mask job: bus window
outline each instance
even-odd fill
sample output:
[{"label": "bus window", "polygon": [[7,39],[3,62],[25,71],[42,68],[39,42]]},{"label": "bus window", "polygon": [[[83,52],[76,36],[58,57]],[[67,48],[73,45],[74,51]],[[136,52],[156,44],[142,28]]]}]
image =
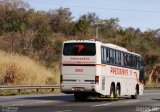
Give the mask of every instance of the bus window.
[{"label": "bus window", "polygon": [[124,65],[127,66],[127,55],[128,54],[124,53]]},{"label": "bus window", "polygon": [[113,56],[112,49],[110,49],[110,59],[109,57],[110,64],[113,64]]},{"label": "bus window", "polygon": [[103,49],[105,48],[101,47],[101,62],[104,63],[103,53],[104,55],[103,51],[105,51]]},{"label": "bus window", "polygon": [[138,69],[140,68],[140,60],[139,56],[137,61]]},{"label": "bus window", "polygon": [[140,82],[144,83],[145,79],[144,81],[144,68],[142,62],[142,58],[138,57],[139,66],[140,72],[140,77],[139,78]]},{"label": "bus window", "polygon": [[135,56],[135,68],[138,68],[138,57]]},{"label": "bus window", "polygon": [[115,54],[115,50],[112,51],[113,55],[113,64],[115,64],[116,60]]},{"label": "bus window", "polygon": [[107,57],[107,58],[106,60],[108,64],[109,62],[109,49],[107,47],[106,51]]},{"label": "bus window", "polygon": [[106,56],[107,58],[106,53],[106,49],[104,47],[103,51],[104,57],[103,55],[104,61],[105,64],[106,62]]},{"label": "bus window", "polygon": [[127,66],[130,66],[130,56],[131,55],[127,54],[126,55]]},{"label": "bus window", "polygon": [[133,67],[134,67],[133,58],[132,54],[131,56],[130,54],[130,66]]},{"label": "bus window", "polygon": [[135,61],[135,56],[132,56],[132,60],[133,64],[132,62],[133,66],[134,67],[135,67],[135,63],[136,59]]},{"label": "bus window", "polygon": [[116,51],[116,63],[118,66],[119,62],[119,51]]},{"label": "bus window", "polygon": [[95,43],[66,43],[64,44],[63,55],[72,56],[92,56],[96,55],[96,48]]},{"label": "bus window", "polygon": [[136,63],[136,68],[140,68],[138,66],[139,59],[140,58],[136,57],[136,61],[135,65]]},{"label": "bus window", "polygon": [[118,51],[118,64],[121,65],[121,53],[122,52]]},{"label": "bus window", "polygon": [[121,65],[124,66],[124,54],[125,53],[121,52]]}]

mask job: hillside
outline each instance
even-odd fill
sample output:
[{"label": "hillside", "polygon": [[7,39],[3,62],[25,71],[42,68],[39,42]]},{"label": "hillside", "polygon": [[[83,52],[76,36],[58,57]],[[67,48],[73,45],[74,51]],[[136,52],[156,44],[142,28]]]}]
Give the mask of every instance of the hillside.
[{"label": "hillside", "polygon": [[[147,82],[151,72],[158,63],[160,63],[160,29],[153,30],[149,29],[146,31],[142,31],[138,28],[134,28],[130,27],[128,28],[124,28],[118,24],[120,20],[118,18],[102,19],[98,17],[95,13],[89,13],[82,15],[76,20],[72,15],[72,13],[69,8],[64,8],[54,9],[47,11],[36,11],[31,7],[29,3],[25,2],[22,0],[1,0],[0,5],[0,50],[2,51],[9,52],[13,54],[20,55],[20,57],[17,57],[16,60],[10,60],[10,63],[3,61],[1,71],[6,71],[1,73],[1,78],[3,74],[15,74],[10,78],[2,78],[5,79],[15,79],[15,75],[20,74],[23,70],[23,74],[27,80],[30,76],[35,78],[34,73],[37,73],[37,77],[39,73],[43,73],[39,68],[44,68],[50,69],[56,71],[56,75],[59,71],[58,63],[60,62],[61,47],[64,40],[89,39],[95,38],[96,27],[99,26],[99,40],[103,42],[115,44],[126,48],[131,51],[139,54],[143,56],[144,61],[145,71],[145,77]],[[30,60],[35,60],[39,63],[37,64],[30,62],[33,67],[29,68],[30,67],[21,68],[22,70],[21,72],[20,68],[22,65],[26,65],[23,61],[19,62],[19,58],[24,58]],[[43,80],[42,82],[45,83],[51,75],[50,71],[45,71],[46,73],[43,78],[48,78],[46,79],[39,79],[38,78],[39,82],[34,82],[34,80],[27,82],[22,82],[17,84],[32,84],[30,83],[38,84]],[[104,24],[95,24],[97,21]],[[14,73],[14,70],[18,70],[19,72]],[[27,72],[31,73],[27,77]],[[7,69],[12,70],[8,73]],[[37,68],[39,64],[42,67]],[[17,82],[10,80],[15,84]],[[4,59],[6,57],[2,55]],[[3,60],[9,60],[9,58]],[[21,80],[20,78],[15,80]]]},{"label": "hillside", "polygon": [[55,72],[53,76],[53,71],[51,71],[47,69],[39,63],[38,63],[31,59],[27,57],[12,53],[8,53],[0,51],[0,85],[41,85],[50,84],[54,84],[56,83],[55,79],[56,81]]}]

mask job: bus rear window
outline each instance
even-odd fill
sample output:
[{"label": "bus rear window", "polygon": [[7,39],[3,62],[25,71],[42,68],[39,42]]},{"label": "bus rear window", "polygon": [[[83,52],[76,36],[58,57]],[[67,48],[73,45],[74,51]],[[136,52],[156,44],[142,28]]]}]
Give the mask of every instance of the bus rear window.
[{"label": "bus rear window", "polygon": [[65,43],[64,46],[63,51],[63,55],[73,56],[77,55],[75,56],[94,56],[96,54],[96,50],[95,43]]}]

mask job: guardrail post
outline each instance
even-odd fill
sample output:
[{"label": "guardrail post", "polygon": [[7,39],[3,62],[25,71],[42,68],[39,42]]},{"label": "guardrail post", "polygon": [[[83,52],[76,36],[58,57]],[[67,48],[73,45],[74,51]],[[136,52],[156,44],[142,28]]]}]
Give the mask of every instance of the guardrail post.
[{"label": "guardrail post", "polygon": [[18,89],[18,93],[20,96],[21,92],[21,89]]},{"label": "guardrail post", "polygon": [[52,93],[54,90],[54,88],[52,88],[51,91]]},{"label": "guardrail post", "polygon": [[39,91],[39,89],[36,89],[37,94]]}]

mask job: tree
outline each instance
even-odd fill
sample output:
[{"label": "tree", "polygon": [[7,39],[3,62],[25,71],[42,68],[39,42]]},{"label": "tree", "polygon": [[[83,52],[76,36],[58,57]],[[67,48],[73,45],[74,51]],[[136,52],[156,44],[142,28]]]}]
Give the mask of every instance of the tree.
[{"label": "tree", "polygon": [[104,23],[100,25],[99,30],[100,34],[104,37],[102,38],[110,38],[114,37],[114,39],[117,35],[117,32],[121,30],[121,29],[118,23],[119,21],[119,19],[117,18],[110,18],[112,19],[99,20]]},{"label": "tree", "polygon": [[30,8],[30,4],[26,2],[23,1],[25,0],[2,0],[0,3],[0,4],[6,8],[6,9],[11,10],[21,9],[28,10]]},{"label": "tree", "polygon": [[60,8],[56,10],[51,11],[49,12],[50,20],[50,25],[53,31],[55,32],[59,32],[63,33],[65,31],[66,27],[71,21],[72,19],[71,14],[72,14],[69,9],[70,8],[61,8],[63,7]]},{"label": "tree", "polygon": [[76,22],[76,27],[78,31],[80,31],[83,35],[87,35],[86,34],[89,28],[89,22],[84,20],[79,19],[77,23]]},{"label": "tree", "polygon": [[50,44],[50,40],[49,37],[51,33],[50,30],[45,27],[43,27],[39,29],[37,33],[35,38],[34,38],[32,42],[33,42],[33,48],[38,51],[41,50],[43,50],[45,47],[46,46],[49,44]]},{"label": "tree", "polygon": [[78,19],[86,21],[91,25],[89,26],[93,26],[93,25],[97,23],[95,22],[99,19],[97,15],[95,14],[97,13],[88,13],[83,15]]},{"label": "tree", "polygon": [[106,30],[113,31],[113,32],[117,30],[119,28],[118,21],[119,23],[119,19],[117,18],[112,18],[108,20],[103,20],[105,21],[105,25],[104,23]]}]

